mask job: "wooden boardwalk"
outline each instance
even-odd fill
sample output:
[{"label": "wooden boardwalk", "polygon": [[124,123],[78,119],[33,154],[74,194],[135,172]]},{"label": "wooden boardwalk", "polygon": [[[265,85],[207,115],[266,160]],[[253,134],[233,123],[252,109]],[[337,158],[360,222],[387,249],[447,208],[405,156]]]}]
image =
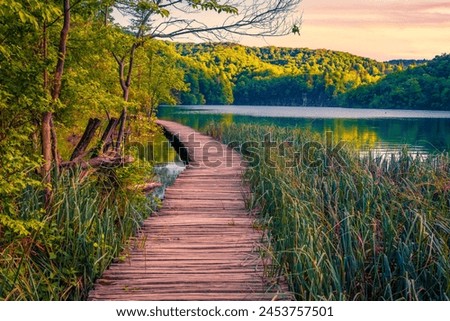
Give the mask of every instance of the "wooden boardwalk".
[{"label": "wooden boardwalk", "polygon": [[264,264],[259,255],[261,232],[253,228],[254,219],[246,209],[244,199],[245,188],[242,183],[242,166],[239,154],[207,136],[197,133],[191,128],[167,121],[157,121],[168,132],[174,134],[186,148],[190,159],[189,165],[172,186],[167,189],[162,209],[144,223],[140,238],[146,240],[131,250],[125,262],[113,264],[96,283],[90,294],[89,300],[278,300],[291,299],[276,282],[268,282],[264,277]]}]

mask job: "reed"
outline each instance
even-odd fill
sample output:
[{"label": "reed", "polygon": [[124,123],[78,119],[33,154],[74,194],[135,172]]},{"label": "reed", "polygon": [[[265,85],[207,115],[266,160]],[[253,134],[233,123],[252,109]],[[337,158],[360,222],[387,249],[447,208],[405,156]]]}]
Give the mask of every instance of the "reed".
[{"label": "reed", "polygon": [[118,184],[102,179],[101,175],[82,176],[79,172],[70,172],[61,176],[55,184],[53,206],[50,212],[42,211],[42,190],[30,187],[26,189],[20,202],[20,221],[27,222],[28,230],[20,235],[19,231],[6,231],[2,236],[0,266],[0,298],[4,300],[79,300],[86,299],[95,279],[99,277],[115,257],[124,250],[128,239],[135,234],[147,213],[151,213],[148,200],[135,196]]},{"label": "reed", "polygon": [[[267,158],[266,151],[261,144],[252,145],[252,153],[246,177],[253,191],[252,198],[249,203],[258,208],[269,239],[269,252],[274,263],[272,273],[285,275],[298,299],[303,300],[448,300],[450,295],[450,252],[450,157],[446,155],[431,155],[425,159],[414,157],[405,150],[398,154],[382,158],[360,157],[358,151],[350,145],[340,151],[345,167],[330,158],[325,148],[313,150],[308,159],[321,162],[321,166],[309,166],[299,158],[307,142],[318,142],[325,146],[324,137],[304,130],[271,126],[247,125],[223,126],[214,122],[205,130],[210,134],[220,138],[226,143],[241,146],[241,153],[248,154],[242,144],[249,141],[262,142],[269,132],[278,146],[288,146],[272,149],[271,162],[260,161]],[[295,160],[295,166],[285,160]]]}]

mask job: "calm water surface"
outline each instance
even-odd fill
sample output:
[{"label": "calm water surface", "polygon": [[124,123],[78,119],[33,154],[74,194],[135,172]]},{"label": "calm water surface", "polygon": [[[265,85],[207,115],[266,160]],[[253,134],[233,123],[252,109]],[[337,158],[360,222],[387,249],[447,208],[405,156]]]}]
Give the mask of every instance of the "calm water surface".
[{"label": "calm water surface", "polygon": [[160,119],[176,121],[200,130],[213,121],[221,122],[226,124],[239,123],[273,124],[281,126],[288,126],[306,128],[321,133],[332,131],[335,139],[350,141],[363,151],[369,149],[377,153],[394,153],[407,146],[412,153],[425,154],[437,152],[448,152],[450,148],[450,112],[434,111],[384,110],[338,108],[326,107],[282,107],[248,106],[161,106],[158,115]]},{"label": "calm water surface", "polygon": [[132,152],[137,154],[138,158],[143,160],[150,161],[153,166],[154,180],[160,182],[162,186],[153,191],[152,195],[160,199],[164,198],[166,188],[172,185],[179,174],[185,170],[186,166],[165,136],[161,133],[157,132],[148,137],[138,136],[129,138],[126,146],[128,155]]}]

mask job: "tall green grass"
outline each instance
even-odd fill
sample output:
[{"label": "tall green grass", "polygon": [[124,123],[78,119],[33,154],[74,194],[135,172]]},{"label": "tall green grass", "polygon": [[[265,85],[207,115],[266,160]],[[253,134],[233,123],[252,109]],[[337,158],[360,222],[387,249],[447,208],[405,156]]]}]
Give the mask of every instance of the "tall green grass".
[{"label": "tall green grass", "polygon": [[450,157],[446,155],[429,156],[425,159],[416,158],[404,151],[398,155],[381,158],[360,157],[358,151],[350,146],[340,152],[347,166],[342,166],[329,158],[324,148],[314,150],[310,157],[321,162],[321,166],[313,167],[305,165],[297,156],[296,166],[286,166],[286,156],[293,157],[307,143],[313,141],[323,143],[324,138],[319,135],[298,129],[253,125],[234,125],[223,127],[218,124],[211,124],[207,130],[209,134],[235,146],[247,141],[262,142],[267,133],[271,133],[273,140],[286,147],[272,150],[273,166],[264,161],[264,149],[252,144],[253,152],[246,175],[252,189],[251,204],[259,209],[261,218],[267,228],[273,265],[272,273],[285,275],[298,299],[305,300],[448,300],[450,296]]},{"label": "tall green grass", "polygon": [[43,211],[42,192],[39,188],[26,188],[20,203],[20,212],[17,221],[24,222],[25,230],[3,229],[1,233],[0,252],[0,299],[5,300],[85,300],[95,279],[99,277],[115,257],[125,249],[128,239],[135,234],[146,215],[150,214],[149,201],[122,188],[119,183],[101,174],[86,177],[77,172],[70,172],[63,175],[55,182],[53,206],[49,212]]}]

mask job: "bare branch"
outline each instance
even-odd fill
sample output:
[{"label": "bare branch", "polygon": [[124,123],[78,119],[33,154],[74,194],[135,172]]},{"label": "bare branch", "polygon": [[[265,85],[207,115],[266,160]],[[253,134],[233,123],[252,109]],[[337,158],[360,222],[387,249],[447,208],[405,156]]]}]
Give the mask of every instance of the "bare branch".
[{"label": "bare branch", "polygon": [[123,63],[123,59],[119,59],[118,56],[114,53],[116,52],[111,52],[114,58],[119,65],[122,61]]},{"label": "bare branch", "polygon": [[[219,7],[205,12],[205,8],[200,8],[188,0],[173,0],[152,2],[157,4],[159,9],[164,9],[171,14],[165,15],[155,9],[143,10],[134,9],[129,5],[137,1],[122,0],[118,6],[122,13],[132,17],[132,24],[128,29],[138,37],[165,38],[172,38],[189,35],[193,35],[202,39],[228,40],[232,35],[261,37],[272,36],[277,36],[289,34],[296,30],[301,23],[301,19],[297,9],[302,0],[235,0],[215,1]],[[237,14],[231,14],[232,11],[221,12],[220,8],[237,8]]]}]

